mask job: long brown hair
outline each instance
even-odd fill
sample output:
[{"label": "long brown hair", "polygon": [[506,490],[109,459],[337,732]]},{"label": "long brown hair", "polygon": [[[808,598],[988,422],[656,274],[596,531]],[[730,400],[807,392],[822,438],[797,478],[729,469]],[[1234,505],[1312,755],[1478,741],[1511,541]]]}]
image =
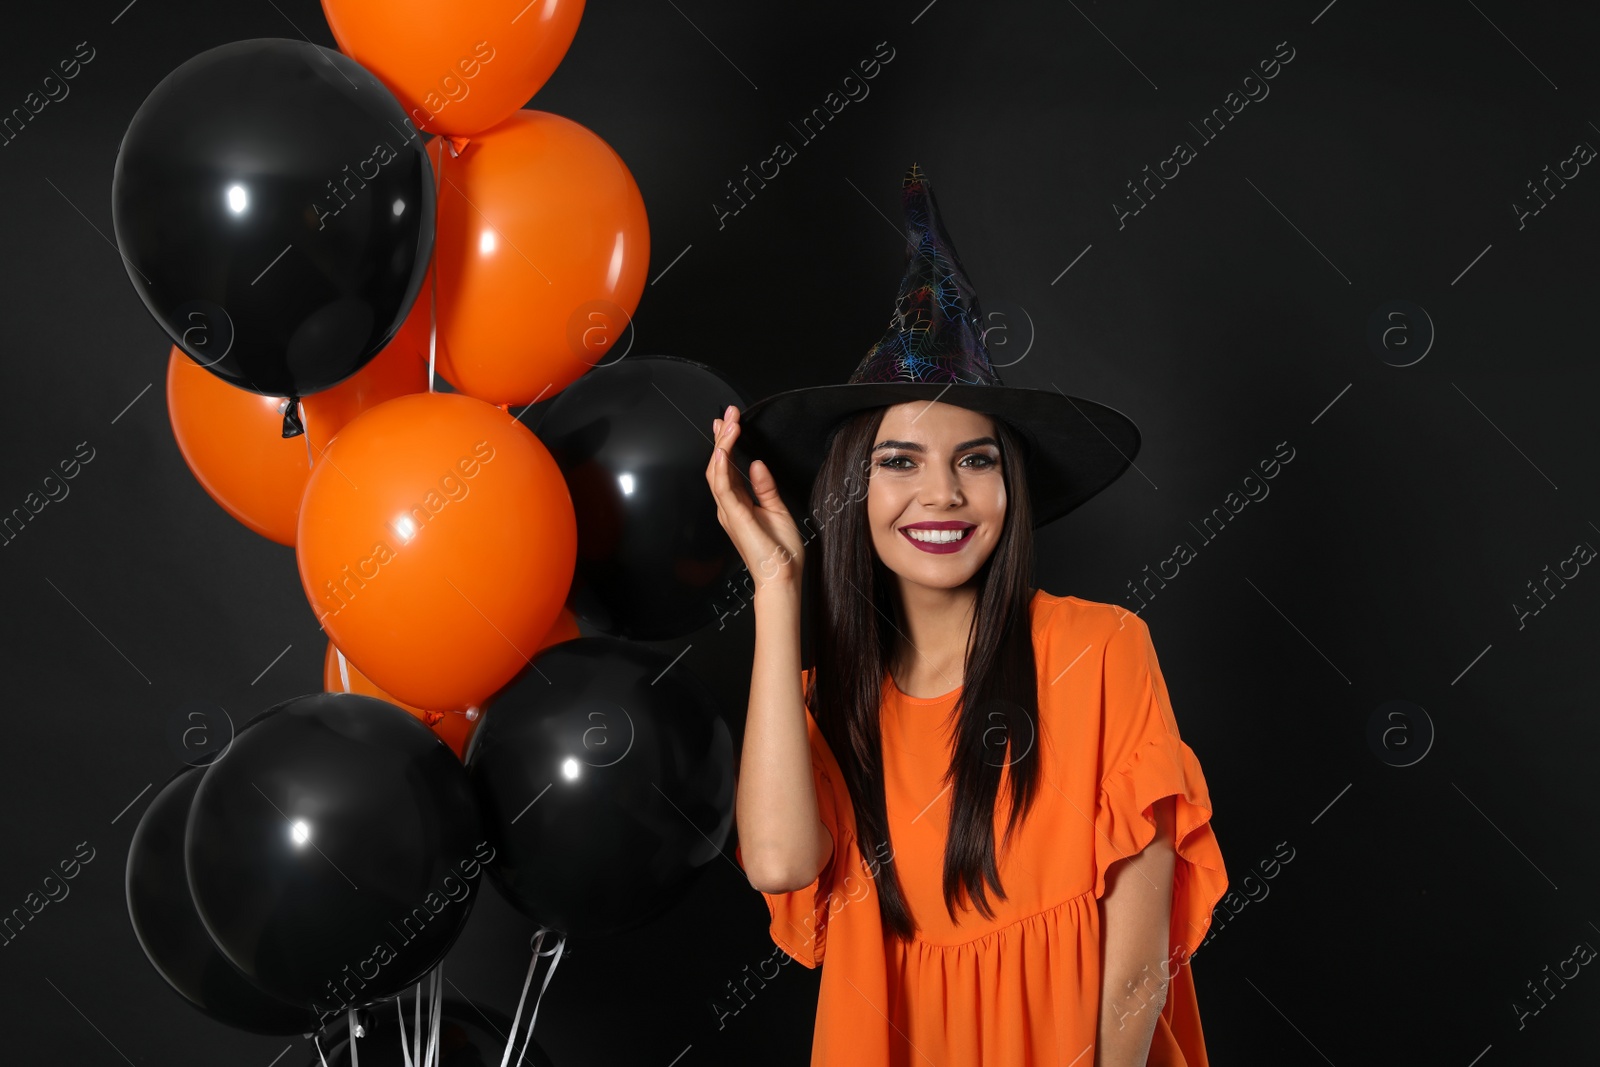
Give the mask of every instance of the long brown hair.
[{"label": "long brown hair", "polygon": [[[844,774],[855,811],[858,844],[877,886],[884,927],[907,941],[918,928],[899,883],[887,822],[879,712],[886,675],[906,627],[895,578],[874,551],[867,519],[866,474],[872,470],[870,450],[887,408],[879,407],[852,415],[836,429],[811,491],[811,518],[820,518],[820,553],[809,554],[804,574],[815,609],[811,624],[815,666],[804,696]],[[1004,901],[995,854],[994,823],[1004,770],[1009,767],[1010,814],[1002,847],[1009,842],[1040,788],[1038,698],[1030,612],[1033,560],[1032,513],[1024,473],[1026,440],[995,416],[1007,502],[1003,528],[992,553],[975,575],[977,589],[962,688],[951,716],[960,716],[945,781],[953,783],[943,877],[944,900],[952,921],[962,889],[987,919],[994,915],[984,890],[986,881]]]}]

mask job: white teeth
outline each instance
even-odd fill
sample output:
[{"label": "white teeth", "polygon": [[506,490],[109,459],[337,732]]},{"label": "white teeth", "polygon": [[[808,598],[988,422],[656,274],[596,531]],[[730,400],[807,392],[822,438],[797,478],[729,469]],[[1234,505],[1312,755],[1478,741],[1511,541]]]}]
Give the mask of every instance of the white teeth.
[{"label": "white teeth", "polygon": [[906,529],[907,535],[916,540],[937,543],[944,543],[956,541],[962,539],[971,528],[959,530]]}]

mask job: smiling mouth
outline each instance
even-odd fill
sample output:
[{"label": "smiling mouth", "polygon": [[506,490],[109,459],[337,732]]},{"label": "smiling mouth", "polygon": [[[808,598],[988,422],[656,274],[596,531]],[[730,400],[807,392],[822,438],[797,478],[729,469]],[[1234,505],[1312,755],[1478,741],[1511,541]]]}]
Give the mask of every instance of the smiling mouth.
[{"label": "smiling mouth", "polygon": [[969,536],[974,527],[968,527],[957,530],[936,530],[907,527],[901,529],[902,533],[912,540],[920,543],[935,544],[947,544],[959,542]]},{"label": "smiling mouth", "polygon": [[976,526],[969,526],[959,530],[935,530],[923,528],[901,527],[898,532],[915,547],[924,552],[936,554],[947,554],[960,551],[970,539]]}]

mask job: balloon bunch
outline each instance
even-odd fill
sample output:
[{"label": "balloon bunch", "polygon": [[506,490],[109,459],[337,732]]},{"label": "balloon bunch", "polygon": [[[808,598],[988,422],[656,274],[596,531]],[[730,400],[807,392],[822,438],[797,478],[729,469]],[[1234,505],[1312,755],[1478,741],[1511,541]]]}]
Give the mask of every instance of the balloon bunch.
[{"label": "balloon bunch", "polygon": [[[127,895],[135,931],[156,970],[194,1006],[244,1030],[318,1033],[342,1017],[349,1037],[389,1029],[387,1002],[414,987],[430,1038],[407,1043],[404,1010],[391,1035],[419,1065],[450,1061],[439,965],[467,919],[479,870],[540,926],[510,1037],[514,1041],[538,958],[552,956],[546,988],[569,935],[625,931],[668,909],[721,850],[732,827],[732,736],[709,693],[680,663],[636,642],[678,638],[714,620],[738,558],[703,487],[707,422],[742,397],[708,366],[664,356],[606,357],[629,332],[647,273],[650,240],[642,197],[621,157],[587,128],[555,114],[520,108],[553,72],[576,32],[582,0],[428,3],[410,0],[323,0],[341,54],[300,40],[237,41],[195,56],[168,75],[139,108],[120,147],[112,190],[116,239],[136,291],[171,341],[166,388],[174,436],[196,480],[245,527],[294,549],[301,585],[328,640],[320,694],[292,699],[257,716],[216,762],[174,776],[145,814],[129,853]],[[534,429],[508,408],[552,398]]]},{"label": "balloon bunch", "polygon": [[[577,636],[577,618],[563,607],[573,579],[576,532],[570,495],[546,448],[506,409],[567,385],[611,347],[641,296],[650,243],[642,197],[621,158],[589,130],[556,115],[518,109],[552,72],[576,34],[582,0],[553,0],[537,10],[491,2],[433,5],[331,0],[324,7],[343,54],[299,40],[237,41],[197,55],[166,76],[141,105],[121,144],[112,186],[117,243],[136,292],[171,339],[167,379],[170,419],[181,453],[204,489],[249,529],[295,549],[304,591],[331,643],[328,689],[373,692],[434,725],[459,755],[489,698],[548,643]],[[433,392],[435,369],[457,388],[455,397]],[[537,379],[540,385],[507,390],[502,383]]]},{"label": "balloon bunch", "polygon": [[195,1006],[230,1026],[262,1033],[312,1033],[350,1010],[399,995],[434,968],[457,938],[475,901],[480,867],[492,857],[466,771],[441,740],[411,716],[383,700],[352,694],[324,693],[290,699],[252,719],[216,760],[175,774],[144,812],[129,849],[125,890],[132,924],[147,957],[172,987]]},{"label": "balloon bunch", "polygon": [[606,142],[578,123],[551,113],[521,107],[554,71],[578,28],[582,0],[548,0],[534,7],[521,0],[440,4],[418,0],[324,0],[323,9],[341,49],[388,85],[417,129],[437,135],[426,148],[439,176],[438,219],[433,278],[438,312],[435,358],[438,372],[461,392],[500,405],[523,405],[558,392],[600,361],[629,324],[644,288],[650,245],[644,201],[626,164]]}]

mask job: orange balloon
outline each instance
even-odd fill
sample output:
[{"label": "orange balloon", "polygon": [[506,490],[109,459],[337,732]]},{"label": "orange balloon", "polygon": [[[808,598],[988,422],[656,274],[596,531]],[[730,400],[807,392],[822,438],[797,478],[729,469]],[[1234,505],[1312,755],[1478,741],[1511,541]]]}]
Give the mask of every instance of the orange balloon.
[{"label": "orange balloon", "polygon": [[376,686],[418,709],[455,710],[481,704],[527,665],[559,614],[570,588],[576,554],[576,522],[572,502],[558,466],[538,438],[519,421],[487,403],[460,394],[420,393],[388,401],[362,413],[341,430],[311,473],[301,506],[296,552],[301,583],[325,632]]},{"label": "orange balloon", "polygon": [[330,389],[301,398],[304,436],[282,438],[284,397],[264,395],[239,388],[210,372],[175,346],[170,349],[166,395],[174,436],[188,466],[207,493],[231,515],[257,533],[284,545],[294,545],[300,502],[314,461],[334,435],[361,410],[396,396],[427,389],[428,308],[424,305],[420,322],[422,351],[420,362],[416,352],[417,315],[415,307],[394,340],[355,375]]},{"label": "orange balloon", "polygon": [[451,156],[438,138],[428,148],[436,168],[442,168],[435,244],[438,338],[437,371],[461,392],[497,404],[522,405],[551,397],[602,360],[615,341],[626,332],[645,285],[649,261],[649,229],[643,199],[626,165],[610,146],[582,125],[545,111],[525,110],[471,141],[459,156]]},{"label": "orange balloon", "polygon": [[322,0],[325,16],[341,50],[377,76],[401,101],[418,130],[459,137],[473,135],[501,121],[522,106],[542,87],[570,47],[583,11],[583,0],[429,0]]}]

